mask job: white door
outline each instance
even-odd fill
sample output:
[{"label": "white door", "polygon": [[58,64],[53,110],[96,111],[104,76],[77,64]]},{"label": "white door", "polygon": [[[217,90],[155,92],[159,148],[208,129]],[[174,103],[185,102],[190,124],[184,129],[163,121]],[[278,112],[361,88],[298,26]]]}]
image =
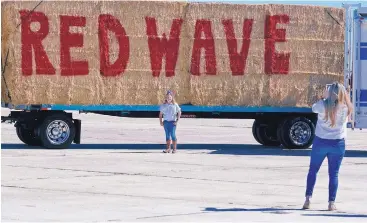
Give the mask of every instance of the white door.
[{"label": "white door", "polygon": [[[360,32],[356,32],[357,36],[357,44],[359,41],[359,57],[357,53],[357,60],[355,64],[357,67],[356,71],[353,75],[354,89],[356,94],[355,107],[355,122],[356,120],[355,128],[367,128],[367,21],[364,19],[360,20],[359,20],[356,25],[360,27]],[[358,38],[358,34],[360,34],[360,38]]]}]

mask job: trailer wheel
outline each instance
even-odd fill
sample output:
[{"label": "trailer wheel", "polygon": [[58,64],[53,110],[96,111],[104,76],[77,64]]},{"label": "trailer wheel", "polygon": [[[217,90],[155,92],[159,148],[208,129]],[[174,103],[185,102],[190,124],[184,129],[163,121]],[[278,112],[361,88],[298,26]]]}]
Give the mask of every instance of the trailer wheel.
[{"label": "trailer wheel", "polygon": [[256,134],[258,138],[260,144],[264,145],[265,146],[280,146],[281,144],[277,136],[277,125],[276,123],[272,123],[268,121],[266,123],[265,121],[259,123],[256,128]]},{"label": "trailer wheel", "polygon": [[253,123],[252,129],[252,133],[254,138],[258,143],[262,144],[260,140],[259,139],[258,135],[257,134],[257,129],[259,126],[259,121],[257,120],[256,119]]},{"label": "trailer wheel", "polygon": [[284,122],[279,125],[277,132],[278,138],[283,146],[288,149],[304,149],[309,148],[312,144],[314,138],[315,130],[315,126],[313,122],[309,119],[305,117],[295,117],[284,120]]},{"label": "trailer wheel", "polygon": [[22,126],[21,125],[17,125],[16,128],[16,132],[19,139],[24,143],[30,146],[41,146],[42,144],[40,138],[35,135],[34,129],[26,129]]},{"label": "trailer wheel", "polygon": [[72,119],[63,114],[54,114],[46,117],[40,126],[38,130],[42,144],[45,148],[52,149],[63,149],[68,148],[74,139],[75,135],[75,127],[72,121]]}]

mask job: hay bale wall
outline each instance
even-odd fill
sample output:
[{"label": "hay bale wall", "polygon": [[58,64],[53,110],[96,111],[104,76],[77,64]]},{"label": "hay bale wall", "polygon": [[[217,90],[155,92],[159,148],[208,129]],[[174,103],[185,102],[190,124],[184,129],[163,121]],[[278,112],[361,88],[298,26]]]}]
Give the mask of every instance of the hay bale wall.
[{"label": "hay bale wall", "polygon": [[[343,9],[307,6],[281,5],[258,5],[202,4],[171,1],[106,1],[74,2],[65,1],[43,2],[30,13],[21,15],[20,10],[32,10],[39,2],[33,1],[2,2],[2,60],[4,65],[6,54],[9,53],[4,75],[11,99],[7,96],[2,78],[2,101],[16,104],[157,104],[162,102],[166,90],[171,89],[176,92],[176,99],[180,104],[209,105],[275,106],[310,106],[328,82],[343,81],[344,13]],[[35,50],[22,38],[23,24],[32,20],[34,13],[43,13],[42,24],[31,22],[30,31],[42,36],[42,46],[55,72],[36,71]],[[119,58],[119,48],[118,37],[121,41],[121,55],[125,56],[119,67],[126,67],[123,71],[117,69],[117,75],[107,76],[108,72],[101,68],[102,56],[112,64]],[[88,67],[86,72],[84,65],[74,65],[74,76],[72,71],[65,71],[61,60],[67,61],[67,52],[62,59],[61,51],[71,43],[70,54],[72,61],[87,61]],[[244,42],[248,42],[248,53],[246,61],[239,56]],[[104,36],[98,28],[102,26],[117,30],[120,34],[116,37],[115,33],[110,31]],[[70,22],[69,32],[82,34],[82,37],[71,37],[67,41],[67,26]],[[48,21],[48,32],[41,33],[40,27],[45,25],[44,19]],[[21,56],[26,51],[32,55],[31,63]],[[110,15],[110,20],[101,20],[101,15]],[[83,23],[84,19],[85,25],[81,27],[71,26],[76,23]],[[65,19],[61,22],[61,16],[75,16],[71,19]],[[78,47],[78,38],[84,39],[82,45]],[[249,33],[243,42],[243,31]],[[289,55],[289,59],[278,58],[282,55]],[[46,59],[38,55],[41,64]],[[104,49],[109,55],[99,53]],[[101,45],[102,40],[106,41],[107,45]],[[162,36],[166,36],[167,41],[162,40]],[[61,30],[62,24],[66,29]],[[165,57],[162,52],[167,52]]]}]

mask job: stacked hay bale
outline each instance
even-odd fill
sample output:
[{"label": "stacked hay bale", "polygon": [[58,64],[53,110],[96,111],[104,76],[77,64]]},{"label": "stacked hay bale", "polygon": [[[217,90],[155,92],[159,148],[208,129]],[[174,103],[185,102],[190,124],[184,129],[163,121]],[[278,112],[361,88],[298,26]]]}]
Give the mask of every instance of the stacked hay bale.
[{"label": "stacked hay bale", "polygon": [[[6,67],[2,81],[2,101],[17,104],[160,104],[167,89],[173,89],[180,104],[209,105],[275,106],[309,106],[321,94],[325,84],[335,81],[342,81],[343,73],[344,11],[340,9],[308,6],[276,5],[204,4],[170,1],[101,1],[79,2],[37,2],[33,1],[17,2],[2,2],[2,62],[4,66],[7,53]],[[36,66],[33,52],[32,75],[24,75],[22,65],[22,21],[29,19],[29,15],[21,17],[20,10],[32,10],[46,14],[50,30],[41,42],[56,74],[36,74]],[[123,71],[113,76],[107,76],[101,68],[101,33],[98,28],[101,14],[111,16],[118,20],[126,35],[120,37],[124,40],[122,51],[126,58]],[[83,33],[83,46],[70,48],[71,61],[86,61],[88,65],[88,73],[81,75],[61,75],[60,36],[60,19],[61,15],[85,17],[85,27],[70,27],[69,33]],[[120,48],[115,33],[107,32],[107,37],[109,57],[104,58],[113,64],[118,58]],[[244,41],[249,45],[247,58],[242,65],[231,62],[230,58],[240,54]],[[279,55],[289,55],[289,60],[280,65]],[[31,26],[32,32],[37,32],[41,25],[34,21]],[[285,29],[285,41],[281,43],[281,31],[277,35],[279,29]],[[237,49],[228,47],[228,41],[237,44]],[[278,72],[276,66],[287,67],[286,71]],[[276,50],[267,54],[272,42]],[[169,66],[165,66],[167,57],[173,58]],[[280,16],[280,19],[269,20],[272,16]],[[248,33],[248,38],[243,38],[243,30]],[[101,25],[117,26],[106,22]],[[5,91],[9,90],[11,101]],[[169,44],[168,48],[157,47]],[[178,57],[173,56],[176,48]],[[162,36],[166,36],[167,41],[162,40]],[[161,55],[165,50],[169,55]],[[266,33],[272,30],[276,33]]]},{"label": "stacked hay bale", "polygon": [[[342,10],[321,7],[286,5],[235,5],[213,4],[189,4],[189,14],[186,19],[189,29],[188,35],[193,35],[194,24],[197,19],[211,19],[217,60],[217,76],[191,76],[190,97],[193,104],[220,104],[266,106],[309,106],[322,92],[326,84],[335,81],[342,81],[343,61],[344,30],[342,24],[344,15]],[[288,72],[281,74],[267,74],[265,64],[273,64],[277,62],[265,57],[266,38],[273,39],[265,33],[269,24],[265,17],[276,15],[289,17],[289,22],[280,22],[275,25],[277,29],[285,29],[285,42],[277,42],[275,48],[278,54],[290,54]],[[236,37],[238,52],[240,52],[243,42],[242,38],[244,19],[253,19],[248,52],[244,75],[233,76],[230,66],[226,37],[222,18],[232,19],[233,29]]]}]

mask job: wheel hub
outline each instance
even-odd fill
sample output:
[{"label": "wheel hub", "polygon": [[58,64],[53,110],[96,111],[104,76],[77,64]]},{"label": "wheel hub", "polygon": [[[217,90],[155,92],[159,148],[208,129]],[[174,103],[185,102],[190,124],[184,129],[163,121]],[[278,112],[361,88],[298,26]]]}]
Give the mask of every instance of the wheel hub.
[{"label": "wheel hub", "polygon": [[55,145],[59,145],[65,142],[69,138],[70,134],[70,129],[67,123],[61,120],[53,120],[48,126],[46,130],[47,137],[50,142]]},{"label": "wheel hub", "polygon": [[60,132],[61,132],[59,128],[53,128],[52,131],[52,135],[57,136],[58,136]]},{"label": "wheel hub", "polygon": [[289,133],[290,137],[290,138],[294,144],[301,146],[305,145],[309,140],[311,136],[312,132],[310,126],[306,123],[302,121],[297,121],[299,122],[294,123],[291,128]]}]

